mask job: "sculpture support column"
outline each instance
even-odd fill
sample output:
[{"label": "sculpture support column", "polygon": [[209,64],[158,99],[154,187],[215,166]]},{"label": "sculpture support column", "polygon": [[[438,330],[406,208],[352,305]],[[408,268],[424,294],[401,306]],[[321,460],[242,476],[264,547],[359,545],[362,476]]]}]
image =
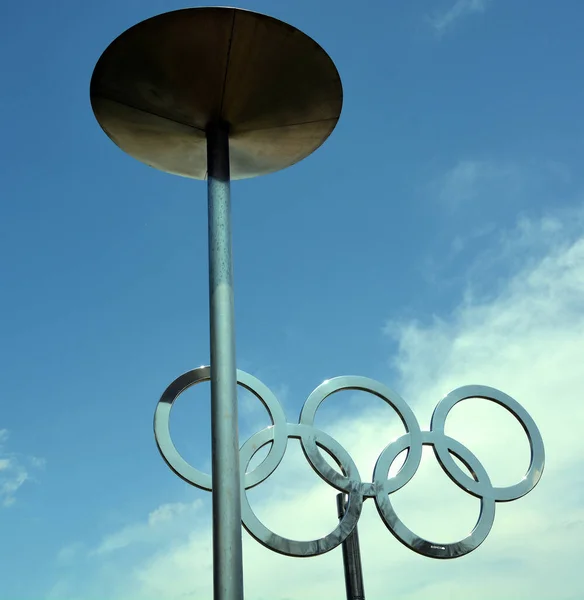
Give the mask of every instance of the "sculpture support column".
[{"label": "sculpture support column", "polygon": [[207,130],[209,276],[211,383],[212,469],[213,503],[213,546],[214,600],[243,600],[243,594],[241,505],[240,488],[240,467],[238,433],[237,382],[235,352],[235,330],[233,284],[231,226],[229,139],[229,129],[227,124],[220,122],[209,125]]}]

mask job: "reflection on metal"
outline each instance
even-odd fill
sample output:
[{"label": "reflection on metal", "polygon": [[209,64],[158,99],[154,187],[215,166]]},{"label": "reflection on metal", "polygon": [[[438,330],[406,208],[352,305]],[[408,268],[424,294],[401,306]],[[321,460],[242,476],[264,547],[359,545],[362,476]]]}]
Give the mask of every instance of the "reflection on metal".
[{"label": "reflection on metal", "polygon": [[[328,138],[339,120],[342,104],[342,87],[336,67],[324,50],[309,37],[287,24],[267,16],[235,8],[190,8],[163,14],[137,24],[115,39],[101,56],[91,77],[90,94],[94,114],[107,135],[123,150],[139,160],[162,171],[196,179],[208,179],[209,277],[211,373],[213,469],[213,563],[215,600],[239,600],[243,599],[241,508],[237,415],[233,283],[231,241],[230,180],[254,177],[283,169],[308,156]],[[210,476],[203,477],[210,490]],[[286,446],[286,436],[278,444]]]},{"label": "reflection on metal", "polygon": [[[544,445],[537,426],[525,409],[511,397],[494,388],[474,385],[458,388],[441,399],[433,413],[429,431],[422,431],[412,410],[401,397],[383,384],[367,378],[355,376],[338,377],[324,382],[313,391],[305,402],[298,423],[287,422],[283,409],[271,391],[260,381],[248,373],[237,370],[237,383],[256,396],[268,410],[272,425],[255,434],[243,444],[240,451],[241,477],[242,521],[249,533],[266,547],[286,555],[302,557],[318,555],[330,551],[342,543],[356,527],[365,498],[374,498],[379,514],[390,531],[401,543],[420,554],[433,558],[455,558],[472,552],[485,540],[494,522],[496,502],[506,502],[520,498],[533,489],[540,479],[544,466]],[[321,478],[339,491],[349,495],[346,511],[338,526],[325,537],[311,541],[295,541],[275,534],[262,524],[252,510],[245,491],[261,483],[274,472],[284,456],[289,438],[299,439],[304,453],[310,465]],[[391,503],[390,495],[405,486],[415,474],[420,464],[424,444],[432,447],[439,464],[452,481],[465,491],[481,500],[480,515],[474,528],[464,540],[453,543],[432,542],[419,537],[400,520]],[[530,465],[524,477],[517,484],[505,487],[494,487],[482,464],[470,450],[444,432],[445,421],[450,411],[458,402],[470,398],[483,398],[501,405],[518,419],[527,435],[531,451]],[[352,458],[334,438],[314,426],[315,415],[320,404],[330,395],[341,390],[358,390],[371,393],[385,401],[396,411],[406,430],[405,434],[389,443],[381,453],[376,463],[371,482],[363,482]],[[190,484],[206,490],[213,489],[210,476],[194,468],[180,456],[170,437],[169,420],[173,402],[187,388],[211,377],[209,367],[201,367],[184,374],[172,383],[162,395],[155,412],[154,431],[158,447],[164,459],[173,471]],[[246,472],[252,458],[264,445],[270,445],[267,456],[256,468]],[[407,455],[404,464],[395,475],[389,476],[390,467],[398,455],[406,449]],[[326,451],[339,467],[342,473],[331,467],[318,449]],[[453,456],[465,465],[471,476],[458,465]]]},{"label": "reflection on metal", "polygon": [[[489,387],[470,386],[457,389],[441,400],[434,411],[430,431],[422,431],[411,409],[402,398],[378,382],[361,377],[341,377],[324,382],[306,399],[298,423],[289,423],[279,402],[267,387],[251,375],[236,370],[231,243],[230,181],[271,173],[297,163],[322,145],[334,129],[342,111],[342,87],[337,69],[325,51],[304,33],[276,19],[240,9],[220,7],[187,9],[166,13],[139,23],[114,40],[99,59],[91,79],[90,94],[94,114],[104,131],[121,149],[143,162],[162,171],[196,179],[208,179],[210,343],[212,365],[183,374],[168,387],[157,406],[154,425],[157,444],[166,462],[184,481],[213,492],[214,600],[243,600],[241,524],[264,546],[289,556],[313,556],[329,551],[345,541],[356,529],[364,500],[374,498],[380,516],[396,539],[422,555],[437,558],[452,558],[469,553],[484,541],[494,521],[495,503],[513,500],[529,492],[539,482],[544,464],[544,449],[539,431],[529,415],[511,397]],[[274,534],[261,523],[249,505],[246,490],[263,482],[281,464],[289,438],[299,439],[308,462],[320,477],[349,498],[338,525],[328,536],[312,541],[296,541]],[[481,500],[480,516],[474,530],[461,542],[444,544],[427,541],[410,531],[395,513],[389,496],[409,482],[420,464],[423,445],[430,445],[443,469],[458,486]],[[495,488],[480,462],[466,447],[444,434],[444,423],[452,406],[469,397],[487,398],[505,407],[520,420],[531,444],[531,463],[523,480],[514,486]],[[389,444],[378,458],[371,482],[363,482],[351,456],[329,435],[313,426],[316,412],[324,398],[342,389],[362,390],[377,395],[397,411],[407,432]],[[183,390],[201,381],[211,380],[212,412],[213,478],[189,465],[177,451],[170,437],[169,420],[172,404]],[[238,447],[236,384],[244,386],[265,404],[273,423]],[[254,454],[268,444],[269,452],[257,468],[247,471]],[[396,475],[389,476],[390,465],[402,451],[408,452],[404,463]],[[342,472],[333,469],[320,453],[328,452]],[[473,475],[469,476],[452,457],[458,458]]]},{"label": "reflection on metal", "polygon": [[[347,600],[365,600],[359,539],[358,534],[358,525],[353,530],[342,543],[343,560],[345,580],[346,594]],[[344,516],[346,508],[346,503],[345,494],[342,493],[337,495],[337,506],[338,518],[342,520]]]},{"label": "reflection on metal", "polygon": [[104,131],[119,147],[142,162],[166,172],[197,179],[206,178],[206,131],[209,124],[220,120],[230,125],[231,179],[243,179],[274,172],[296,163],[316,150],[331,134],[340,116],[342,104],[342,86],[336,67],[328,55],[314,40],[287,24],[270,17],[241,9],[204,7],[174,11],[148,19],[130,28],[111,43],[99,60],[92,76],[90,92],[93,110]]},{"label": "reflection on metal", "polygon": [[240,476],[238,454],[238,431],[237,376],[236,371],[231,222],[229,144],[229,126],[222,121],[208,125],[207,134],[208,178],[208,231],[211,385],[211,418],[213,483],[215,490],[213,496],[213,554],[215,599],[220,600],[234,600],[242,598],[243,578],[241,527],[241,506],[239,500]]}]

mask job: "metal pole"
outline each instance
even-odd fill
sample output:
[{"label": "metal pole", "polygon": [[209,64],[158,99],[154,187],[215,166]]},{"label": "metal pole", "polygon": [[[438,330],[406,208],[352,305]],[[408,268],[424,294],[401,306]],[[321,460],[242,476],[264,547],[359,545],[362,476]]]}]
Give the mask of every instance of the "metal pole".
[{"label": "metal pole", "polygon": [[214,600],[243,600],[243,580],[239,449],[238,432],[237,389],[231,234],[229,135],[228,125],[223,123],[213,123],[207,129],[209,268],[211,394],[213,516],[213,552]]},{"label": "metal pole", "polygon": [[[357,527],[351,533],[342,544],[344,570],[347,600],[365,600],[359,541]],[[337,495],[337,504],[338,518],[340,519],[344,516],[346,504],[344,494],[341,493]]]}]

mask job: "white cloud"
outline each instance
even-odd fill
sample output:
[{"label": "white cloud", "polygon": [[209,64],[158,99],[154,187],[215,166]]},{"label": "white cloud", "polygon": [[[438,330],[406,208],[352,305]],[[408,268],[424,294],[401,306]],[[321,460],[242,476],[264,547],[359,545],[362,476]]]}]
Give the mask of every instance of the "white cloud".
[{"label": "white cloud", "polygon": [[185,517],[192,518],[193,514],[199,511],[202,505],[202,500],[197,500],[191,503],[168,503],[160,506],[149,514],[145,522],[135,523],[105,537],[91,553],[95,555],[105,555],[128,547],[135,544],[156,543],[175,532],[177,522],[182,521]]},{"label": "white cloud", "polygon": [[429,19],[430,24],[438,35],[442,35],[449,30],[460,20],[471,15],[485,12],[490,0],[456,0],[456,2],[448,8],[444,10],[435,12]]},{"label": "white cloud", "polygon": [[24,483],[31,480],[31,469],[36,469],[44,467],[44,460],[33,457],[27,457],[11,452],[5,451],[5,445],[9,438],[9,433],[7,429],[0,429],[0,506],[9,507],[13,505],[16,501],[16,495]]},{"label": "white cloud", "polygon": [[486,196],[493,198],[508,200],[521,193],[533,177],[532,169],[527,170],[517,164],[508,164],[485,160],[462,160],[431,182],[427,190],[434,200],[438,200],[443,206],[452,209],[456,209],[475,201],[480,200]]},{"label": "white cloud", "polygon": [[[485,600],[497,597],[537,600],[582,598],[584,594],[579,555],[584,528],[584,478],[580,469],[584,447],[579,427],[584,421],[584,368],[584,230],[582,212],[522,221],[502,238],[486,262],[503,264],[509,274],[488,291],[464,294],[456,310],[426,322],[392,322],[388,330],[397,342],[397,353],[391,364],[398,377],[389,383],[411,403],[422,425],[428,425],[434,404],[450,389],[475,382],[503,389],[522,403],[539,425],[546,445],[547,463],[541,484],[525,498],[499,506],[491,535],[479,549],[462,559],[441,562],[423,558],[401,546],[384,527],[369,500],[359,524],[367,598],[376,599],[395,597],[410,600],[438,598]],[[144,522],[131,525],[103,539],[100,554],[86,578],[87,586],[74,590],[77,597],[132,598],[138,600],[212,597],[210,510],[208,499],[199,522],[176,504],[160,507]],[[260,518],[277,533],[301,540],[324,535],[335,526],[334,492],[313,474],[295,443],[272,478],[250,492],[251,503]],[[246,535],[244,545],[246,596],[249,600],[317,597],[327,600],[345,595],[340,550],[312,559],[289,559],[266,550]],[[456,541],[473,527],[479,502],[454,486],[440,470],[430,451],[414,480],[395,495],[394,506],[405,523],[420,535],[443,541]],[[509,485],[523,476],[530,453],[520,425],[501,408],[485,401],[473,400],[451,411],[446,431],[467,446],[480,458],[496,485]],[[355,459],[364,480],[370,479],[372,460],[399,429],[389,407],[372,405],[358,415],[353,413],[326,425],[326,430],[339,439]],[[106,589],[100,560],[115,550],[118,558],[131,543],[145,546],[146,538],[159,544],[109,577]],[[175,533],[158,538],[162,529]],[[516,256],[509,273],[508,261]]]},{"label": "white cloud", "polygon": [[84,546],[82,543],[78,542],[68,544],[60,549],[57,555],[57,562],[59,565],[66,566],[72,564],[80,555],[83,552]]}]

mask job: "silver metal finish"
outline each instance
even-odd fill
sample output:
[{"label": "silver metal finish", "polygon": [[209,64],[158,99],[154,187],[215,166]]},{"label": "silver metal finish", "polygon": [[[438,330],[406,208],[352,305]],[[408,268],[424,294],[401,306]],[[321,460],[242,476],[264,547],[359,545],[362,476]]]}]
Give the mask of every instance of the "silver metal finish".
[{"label": "silver metal finish", "polygon": [[[212,476],[198,477],[171,447],[168,464],[175,464],[177,472],[190,481],[195,477],[204,487],[213,488],[214,600],[240,600],[243,596],[241,536],[241,500],[237,417],[230,207],[230,179],[241,179],[271,173],[297,163],[321,146],[335,128],[342,108],[342,86],[335,64],[316,42],[292,26],[268,16],[236,8],[208,7],[173,11],[146,20],[128,29],[112,42],[98,60],[91,79],[90,98],[96,119],[112,141],[131,156],[159,170],[196,179],[208,179],[211,379],[212,411]],[[282,412],[280,442],[273,444],[276,453],[286,446],[286,422]],[[264,469],[276,468],[279,454],[271,452]],[[258,469],[258,482],[262,480],[262,469]],[[173,385],[182,386],[182,377]]]},{"label": "silver metal finish", "polygon": [[237,387],[232,259],[229,146],[229,126],[223,122],[211,123],[207,130],[209,262],[209,293],[210,311],[211,395],[213,516],[214,600],[243,600],[243,579],[238,426]]},{"label": "silver metal finish", "polygon": [[[452,558],[469,553],[485,540],[493,524],[496,503],[514,500],[529,492],[539,481],[544,465],[544,445],[535,423],[516,401],[495,389],[473,385],[454,390],[436,406],[429,431],[422,431],[412,410],[400,396],[382,384],[363,377],[340,377],[322,383],[306,400],[297,423],[289,423],[280,404],[268,388],[251,375],[236,370],[230,206],[230,179],[248,178],[271,173],[297,163],[318,148],[334,130],[341,112],[343,96],[339,75],[330,57],[316,42],[298,30],[271,17],[235,8],[217,7],[176,10],[138,23],[114,40],[99,59],[91,79],[90,96],[96,118],[107,135],[126,153],[159,170],[196,179],[208,179],[209,273],[211,367],[202,367],[181,376],[167,388],[157,406],[154,422],[156,442],[163,457],[172,470],[190,484],[213,492],[214,600],[243,600],[241,523],[262,545],[289,556],[312,556],[332,550],[355,533],[364,500],[373,498],[383,522],[400,542],[419,553],[434,558]],[[317,474],[349,499],[333,532],[313,541],[294,541],[273,533],[261,523],[249,505],[246,490],[263,482],[281,464],[289,438],[299,439],[306,458]],[[424,445],[431,445],[440,464],[454,483],[481,500],[480,516],[472,532],[460,542],[444,544],[427,541],[406,528],[393,509],[389,495],[405,486],[418,470]],[[469,397],[487,398],[506,408],[519,419],[530,441],[532,461],[524,478],[514,486],[494,487],[481,463],[465,446],[444,434],[444,423],[452,406]],[[314,426],[315,415],[324,398],[344,389],[362,390],[378,396],[396,410],[407,432],[389,444],[379,456],[370,482],[363,481],[351,456],[335,439]],[[211,380],[212,411],[212,476],[193,468],[179,454],[170,437],[169,422],[173,402],[188,386]],[[268,409],[272,425],[255,434],[239,448],[237,420],[237,383],[252,392]],[[268,444],[270,449],[260,465],[247,472],[254,454]],[[405,449],[407,457],[397,474],[388,477],[393,460]],[[322,449],[334,459],[342,473],[332,468],[322,455]],[[462,461],[471,475],[462,470],[452,456]]]},{"label": "silver metal finish", "polygon": [[[238,370],[236,381],[259,399],[268,410],[272,425],[255,434],[242,445],[240,452],[242,480],[242,523],[251,535],[266,547],[286,555],[302,557],[318,555],[332,550],[344,541],[356,527],[365,498],[374,498],[380,516],[390,531],[401,543],[422,555],[442,559],[460,557],[476,549],[486,538],[494,522],[496,502],[505,502],[517,499],[531,491],[541,478],[545,460],[544,445],[538,428],[524,408],[512,398],[500,391],[486,386],[465,386],[452,391],[439,402],[434,411],[429,431],[422,431],[414,414],[406,402],[396,393],[384,385],[371,379],[354,376],[338,377],[324,382],[313,391],[305,402],[298,423],[287,423],[282,407],[266,386],[253,376]],[[348,496],[346,511],[336,528],[323,538],[310,541],[297,541],[277,535],[260,522],[249,504],[245,490],[259,484],[272,474],[284,456],[289,438],[297,438],[310,465],[323,480]],[[423,445],[431,445],[442,468],[457,486],[481,500],[480,514],[474,529],[461,541],[454,543],[431,542],[415,534],[399,518],[391,505],[390,495],[403,487],[412,479],[420,465]],[[517,484],[506,487],[494,487],[481,463],[470,450],[444,433],[444,425],[449,412],[456,403],[469,398],[481,398],[493,401],[506,409],[518,419],[527,435],[531,450],[530,465],[523,479]],[[352,458],[334,438],[314,426],[315,413],[325,398],[340,390],[358,390],[374,394],[390,405],[397,412],[407,432],[388,444],[377,459],[371,483],[363,481]],[[183,390],[210,377],[209,367],[201,367],[183,375],[170,385],[161,397],[155,413],[154,430],[159,450],[169,466],[186,481],[202,489],[213,489],[209,477],[187,464],[173,445],[169,430],[169,421],[172,404]],[[259,449],[270,443],[270,449],[263,462],[252,471],[246,472],[251,460]],[[390,467],[397,456],[406,449],[407,455],[404,464],[394,476],[388,477]],[[330,466],[320,451],[325,450],[341,469],[342,474]],[[453,454],[467,467],[472,476],[464,472],[453,459]]]},{"label": "silver metal finish", "polygon": [[[363,578],[358,531],[358,526],[355,526],[352,532],[342,543],[343,562],[345,579],[346,593],[347,600],[365,600]],[[346,506],[345,494],[341,493],[336,496],[338,518],[341,519],[344,517]]]}]

